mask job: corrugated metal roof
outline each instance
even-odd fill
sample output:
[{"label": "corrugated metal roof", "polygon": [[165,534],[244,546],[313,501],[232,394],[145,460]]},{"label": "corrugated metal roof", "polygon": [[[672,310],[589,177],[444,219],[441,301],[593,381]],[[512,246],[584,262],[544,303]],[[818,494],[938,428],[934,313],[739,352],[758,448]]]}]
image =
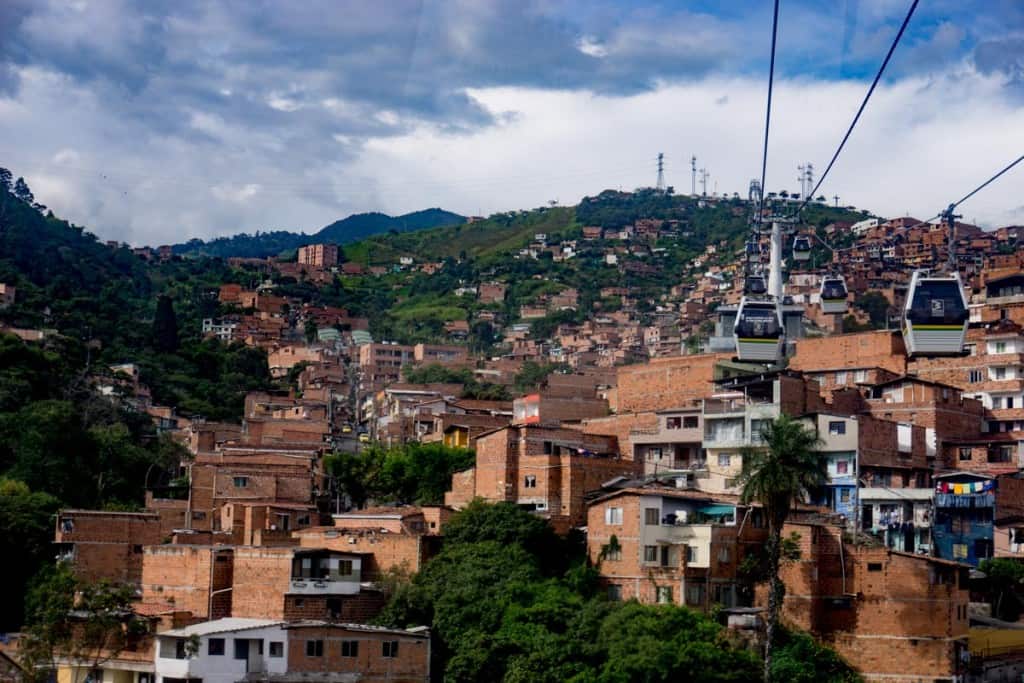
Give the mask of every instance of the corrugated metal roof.
[{"label": "corrugated metal roof", "polygon": [[282,620],[277,620],[246,618],[236,618],[232,617],[195,624],[179,629],[175,629],[159,633],[158,636],[179,637],[203,636],[217,633],[238,631],[276,626],[284,624]]}]

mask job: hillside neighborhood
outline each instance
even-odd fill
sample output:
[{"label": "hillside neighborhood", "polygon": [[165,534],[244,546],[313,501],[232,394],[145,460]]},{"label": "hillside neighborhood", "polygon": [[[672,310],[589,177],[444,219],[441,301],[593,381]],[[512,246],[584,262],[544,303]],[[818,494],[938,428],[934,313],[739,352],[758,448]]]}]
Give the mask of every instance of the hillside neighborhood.
[{"label": "hillside neighborhood", "polygon": [[[135,510],[60,509],[53,518],[53,549],[79,580],[128,586],[132,612],[148,624],[143,633],[89,665],[71,656],[57,663],[58,680],[122,683],[261,680],[428,681],[432,676],[431,625],[379,626],[397,576],[415,576],[441,551],[450,519],[482,501],[513,505],[545,521],[559,535],[583,534],[586,558],[607,600],[679,605],[713,616],[739,637],[757,641],[769,592],[750,567],[769,539],[765,509],[743,495],[744,458],[767,447],[765,428],[788,417],[814,435],[826,480],[790,510],[782,534],[793,546],[781,568],[783,621],[829,645],[867,680],[972,680],[1018,670],[1024,629],[978,591],[979,567],[993,559],[1024,561],[1024,294],[1024,263],[1016,226],[988,232],[959,223],[953,247],[970,303],[965,353],[940,358],[909,355],[898,323],[912,270],[939,266],[949,249],[949,225],[907,219],[822,220],[807,233],[847,245],[822,255],[816,267],[793,260],[785,287],[785,307],[801,311],[787,360],[777,365],[743,362],[727,349],[726,315],[743,297],[743,236],[726,231],[683,263],[676,250],[694,233],[693,213],[741,209],[737,199],[705,197],[679,204],[679,218],[640,218],[621,225],[566,224],[559,234],[527,233],[521,245],[469,269],[471,257],[424,258],[395,252],[393,261],[348,260],[338,244],[304,244],[291,258],[228,258],[224,266],[241,277],[209,287],[213,314],[197,321],[196,333],[213,343],[261,350],[272,385],[245,394],[243,413],[216,420],[158,402],[133,357],[93,374],[97,389],[109,401],[149,416],[157,433],[183,446],[181,458]],[[465,450],[468,460],[443,483],[443,498],[423,505],[356,492],[330,461],[413,444]],[[440,280],[444,301],[389,340],[381,320],[295,289],[389,287]],[[825,272],[844,273],[850,315],[824,313],[819,290]],[[47,345],[61,330],[7,325],[2,330],[28,344]],[[132,250],[143,263],[183,261],[163,248]],[[17,311],[18,283],[0,284],[4,309]],[[574,262],[605,273],[580,287]]]}]

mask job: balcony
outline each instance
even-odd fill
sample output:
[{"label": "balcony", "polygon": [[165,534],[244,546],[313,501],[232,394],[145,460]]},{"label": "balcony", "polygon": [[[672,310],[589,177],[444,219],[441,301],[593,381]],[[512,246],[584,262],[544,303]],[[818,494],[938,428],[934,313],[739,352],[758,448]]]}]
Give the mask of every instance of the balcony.
[{"label": "balcony", "polygon": [[635,428],[630,430],[630,441],[634,444],[665,444],[688,443],[699,444],[703,437],[703,431],[700,426],[689,428],[669,428],[663,424],[657,427],[649,428]]}]

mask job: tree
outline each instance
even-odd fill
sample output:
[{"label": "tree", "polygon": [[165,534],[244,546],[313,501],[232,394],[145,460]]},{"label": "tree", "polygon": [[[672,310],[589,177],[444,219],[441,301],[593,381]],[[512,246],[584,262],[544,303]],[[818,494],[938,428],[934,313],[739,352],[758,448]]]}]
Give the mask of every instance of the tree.
[{"label": "tree", "polygon": [[53,535],[52,516],[59,508],[60,502],[54,497],[42,492],[33,492],[22,482],[9,479],[0,479],[0,556],[18,559],[8,562],[4,573],[9,586],[0,599],[0,630],[7,632],[14,631],[24,626],[23,599],[28,581],[44,563],[52,559],[53,549]]},{"label": "tree", "polygon": [[13,193],[16,198],[25,203],[31,205],[34,203],[34,196],[23,177],[18,177],[14,185]]},{"label": "tree", "polygon": [[890,304],[887,298],[879,292],[875,291],[869,291],[855,299],[855,305],[867,313],[875,329],[883,328],[886,324]]},{"label": "tree", "polygon": [[70,664],[72,671],[71,683],[80,683],[80,675],[89,675],[123,651],[132,641],[146,632],[146,624],[135,617],[131,607],[133,594],[132,588],[103,581],[92,583],[80,580],[66,564],[59,564],[47,571],[29,592],[26,601],[29,627],[20,644],[25,668],[43,681],[58,663]]},{"label": "tree", "polygon": [[979,570],[986,576],[983,582],[986,589],[988,600],[992,606],[994,616],[1000,619],[1008,621],[1018,621],[1024,604],[1024,563],[1012,558],[995,558],[983,561],[979,566]]},{"label": "tree", "polygon": [[169,296],[161,295],[157,301],[157,307],[153,325],[153,339],[154,347],[159,351],[165,353],[173,353],[179,349],[178,325],[172,301]]},{"label": "tree", "polygon": [[305,322],[304,333],[307,344],[313,344],[317,339],[318,329],[316,323],[311,318]]},{"label": "tree", "polygon": [[10,193],[12,188],[12,173],[8,169],[0,167],[0,192]]},{"label": "tree", "polygon": [[766,683],[771,680],[773,642],[785,588],[779,575],[782,551],[782,530],[794,501],[823,484],[827,479],[826,463],[819,453],[820,441],[816,434],[802,423],[786,415],[782,415],[767,425],[762,434],[764,447],[747,447],[742,450],[743,464],[739,482],[742,488],[741,499],[743,503],[759,502],[763,507],[768,523],[767,555],[769,572],[768,613],[764,659],[764,679]]}]

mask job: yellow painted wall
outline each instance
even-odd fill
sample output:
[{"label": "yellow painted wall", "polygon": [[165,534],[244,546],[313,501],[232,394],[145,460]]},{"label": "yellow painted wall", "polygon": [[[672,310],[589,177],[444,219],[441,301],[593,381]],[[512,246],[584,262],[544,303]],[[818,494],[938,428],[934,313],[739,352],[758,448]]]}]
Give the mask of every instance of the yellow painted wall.
[{"label": "yellow painted wall", "polygon": [[969,649],[972,653],[985,654],[985,650],[994,649],[1004,653],[1008,648],[1020,649],[1024,653],[1024,629],[1002,629],[970,628],[968,635]]}]

